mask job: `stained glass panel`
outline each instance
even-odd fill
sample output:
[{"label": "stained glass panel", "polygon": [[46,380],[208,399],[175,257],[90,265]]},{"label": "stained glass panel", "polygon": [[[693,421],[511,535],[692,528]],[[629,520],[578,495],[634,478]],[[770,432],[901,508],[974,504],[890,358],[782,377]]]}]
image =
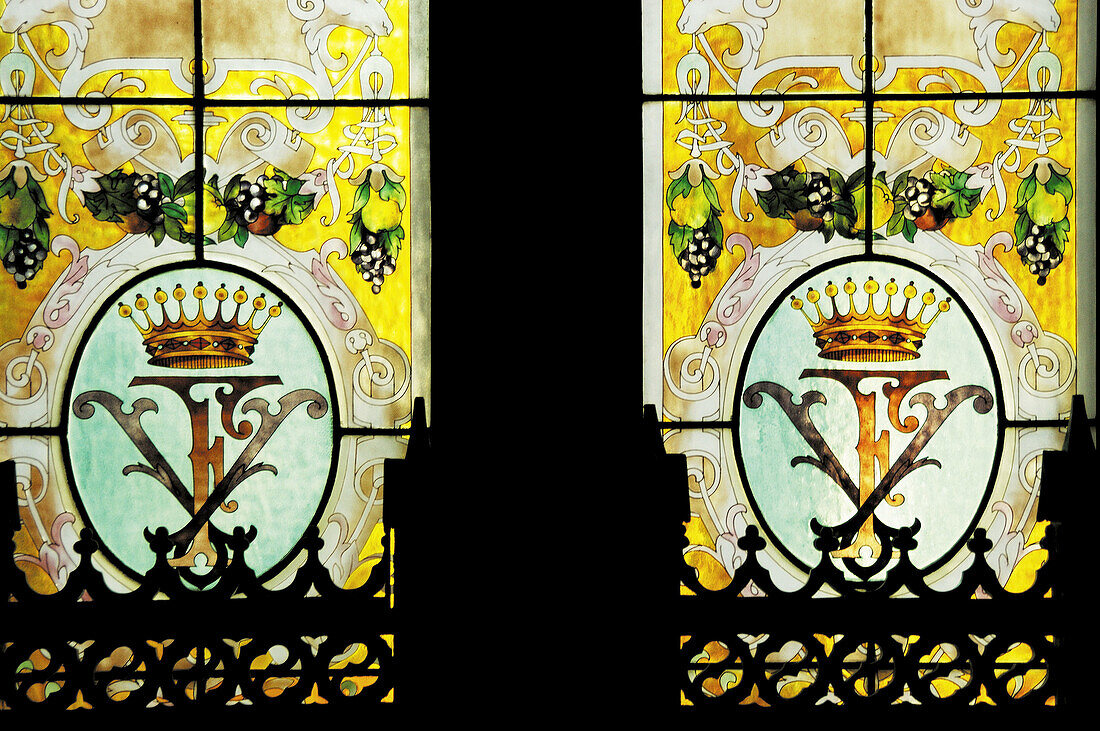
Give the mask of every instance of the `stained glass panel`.
[{"label": "stained glass panel", "polygon": [[[812,3],[733,2],[643,4],[644,274],[644,402],[658,405],[665,451],[686,457],[690,518],[684,522],[683,623],[706,631],[682,636],[685,705],[725,697],[726,706],[939,702],[1054,704],[1061,690],[1049,687],[1052,634],[1016,641],[1000,634],[943,645],[936,637],[900,634],[918,614],[871,620],[870,635],[856,625],[843,635],[819,634],[809,618],[829,607],[788,602],[790,597],[941,596],[1041,596],[1050,588],[1040,569],[1049,559],[1044,537],[1055,530],[1039,493],[1045,451],[1061,449],[1075,396],[1095,412],[1095,156],[1084,142],[1095,137],[1094,78],[1094,4],[1070,2],[861,2],[860,34],[844,33],[844,3],[829,3],[826,17]],[[1023,662],[1028,670],[996,691],[966,657],[992,653],[997,669]],[[953,683],[922,687],[937,660],[951,662]],[[764,52],[779,43],[802,49],[781,62]],[[682,19],[706,8],[708,20],[685,30]],[[737,603],[732,596],[777,598],[776,604]],[[789,74],[765,83],[761,71]],[[1033,635],[1053,624],[1036,619]],[[765,619],[774,608],[786,625]],[[948,617],[927,624],[950,628]]]},{"label": "stained glass panel", "polygon": [[130,638],[65,637],[28,619],[19,638],[2,637],[3,665],[19,675],[0,699],[0,707],[84,708],[273,702],[309,705],[353,698],[392,702],[395,627],[376,623],[393,605],[392,525],[383,521],[386,460],[403,459],[409,447],[414,397],[426,396],[430,386],[426,2],[165,3],[158,6],[158,22],[135,34],[132,21],[152,6],[119,0],[82,3],[44,0],[0,5],[3,98],[0,123],[0,457],[14,464],[14,574],[3,573],[14,611],[37,609],[36,601],[141,602],[156,594],[184,600],[159,603],[168,614],[196,599],[326,596],[328,611],[344,608],[334,594],[351,596],[366,623],[309,627],[310,635],[268,636],[251,623],[248,638],[226,625],[201,636],[177,633],[184,624],[148,610]]}]

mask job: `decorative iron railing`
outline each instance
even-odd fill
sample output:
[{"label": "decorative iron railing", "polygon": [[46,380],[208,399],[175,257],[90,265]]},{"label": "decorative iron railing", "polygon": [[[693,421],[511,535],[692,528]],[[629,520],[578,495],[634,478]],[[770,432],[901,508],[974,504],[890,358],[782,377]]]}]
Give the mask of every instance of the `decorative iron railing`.
[{"label": "decorative iron railing", "polygon": [[[29,586],[22,571],[9,559],[0,568],[0,596],[8,598],[0,607],[0,707],[6,710],[128,710],[158,707],[290,709],[315,704],[336,708],[370,705],[377,709],[396,705],[399,673],[395,649],[403,632],[397,588],[402,570],[400,555],[391,551],[391,537],[400,533],[400,496],[425,475],[432,457],[422,400],[416,401],[406,458],[385,460],[387,500],[382,555],[360,587],[347,589],[335,584],[319,556],[323,543],[314,525],[301,543],[305,558],[290,582],[278,589],[263,586],[247,563],[251,535],[238,527],[226,541],[229,559],[204,577],[185,576],[168,562],[172,544],[164,527],[145,533],[156,562],[131,592],[119,592],[108,586],[92,559],[100,548],[94,533],[84,528],[75,547],[80,562],[57,593],[41,595]],[[4,526],[12,539],[21,525],[16,493],[15,462],[0,464],[0,486],[5,497]]]},{"label": "decorative iron railing", "polygon": [[[745,556],[728,585],[718,590],[703,586],[694,569],[681,559],[677,568],[682,588],[675,615],[681,640],[678,668],[682,707],[693,710],[819,710],[825,708],[921,712],[1011,708],[1044,713],[1087,702],[1089,692],[1074,667],[1088,645],[1084,596],[1078,590],[1087,568],[1083,540],[1069,516],[1089,510],[1096,498],[1072,489],[1095,469],[1095,453],[1082,400],[1076,397],[1063,452],[1045,452],[1038,519],[1050,521],[1040,545],[1048,554],[1030,587],[1019,592],[1005,589],[987,558],[993,544],[982,529],[975,530],[965,546],[972,558],[955,586],[932,586],[927,572],[918,569],[909,558],[919,539],[920,523],[898,529],[882,528],[877,536],[894,565],[864,572],[844,572],[831,556],[844,539],[826,526],[813,525],[820,560],[796,591],[780,590],[759,559],[767,544],[754,525],[737,542]],[[683,525],[689,521],[685,457],[663,453],[655,410],[647,410],[644,420],[651,435],[658,435],[652,461],[664,486],[677,484],[680,551],[690,545]]]}]

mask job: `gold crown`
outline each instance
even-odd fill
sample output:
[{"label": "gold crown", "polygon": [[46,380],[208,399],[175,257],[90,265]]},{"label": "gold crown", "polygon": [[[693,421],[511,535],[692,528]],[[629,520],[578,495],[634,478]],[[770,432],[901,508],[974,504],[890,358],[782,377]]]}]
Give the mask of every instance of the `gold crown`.
[{"label": "gold crown", "polygon": [[926,308],[936,304],[936,293],[931,289],[920,298],[921,305],[913,318],[908,316],[910,302],[917,296],[917,290],[911,281],[902,291],[905,300],[898,314],[893,313],[893,298],[899,289],[893,278],[883,288],[888,297],[881,312],[875,310],[873,300],[880,284],[870,276],[862,288],[867,295],[867,303],[863,312],[856,309],[854,296],[858,287],[849,277],[843,286],[843,292],[848,294],[848,313],[839,313],[836,297],[840,290],[830,281],[823,292],[832,302],[832,316],[826,319],[819,304],[820,293],[810,287],[805,298],[817,310],[817,321],[813,320],[803,307],[803,300],[791,296],[792,309],[802,311],[814,332],[816,345],[820,348],[819,357],[827,359],[854,362],[893,362],[915,359],[929,328],[939,315],[949,309],[950,297],[940,301],[932,317],[926,323],[921,320]]},{"label": "gold crown", "polygon": [[[119,302],[119,315],[132,321],[144,337],[143,343],[150,357],[149,364],[173,368],[223,368],[250,364],[259,334],[270,320],[281,313],[281,303],[271,306],[262,324],[257,327],[253,324],[257,314],[267,308],[263,294],[251,301],[252,309],[244,323],[239,321],[240,311],[249,298],[243,287],[233,293],[232,299],[236,306],[228,317],[223,314],[223,304],[231,296],[223,283],[215,292],[216,309],[212,318],[205,316],[203,302],[209,292],[200,280],[191,293],[198,302],[196,315],[192,318],[186,316],[183,301],[188,295],[181,285],[177,284],[171,295],[179,305],[176,318],[170,317],[167,306],[168,294],[158,287],[152,299],[161,306],[162,315],[158,324],[148,315],[149,301],[139,293],[133,307]],[[144,327],[134,316],[133,308],[143,313],[146,323]]]}]

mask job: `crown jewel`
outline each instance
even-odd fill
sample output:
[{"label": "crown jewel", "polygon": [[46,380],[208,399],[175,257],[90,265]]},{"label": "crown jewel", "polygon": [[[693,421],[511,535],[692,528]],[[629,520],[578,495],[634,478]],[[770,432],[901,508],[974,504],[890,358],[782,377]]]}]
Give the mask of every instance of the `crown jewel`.
[{"label": "crown jewel", "polygon": [[[878,312],[874,306],[874,296],[879,290],[879,283],[870,276],[862,288],[867,296],[865,309],[856,310],[855,295],[858,287],[849,277],[841,289],[848,297],[848,312],[840,313],[836,299],[841,290],[830,281],[823,292],[832,302],[832,315],[826,319],[819,303],[822,294],[812,288],[807,291],[806,300],[816,309],[817,319],[812,319],[802,300],[792,296],[791,307],[802,312],[812,327],[821,358],[851,362],[893,362],[915,359],[929,328],[941,312],[946,312],[950,306],[949,297],[936,304],[936,293],[931,289],[920,298],[920,306],[913,317],[909,317],[910,302],[918,295],[912,281],[901,290],[905,301],[895,315],[893,299],[900,289],[892,278],[883,288],[887,296],[884,308]],[[930,319],[922,321],[924,310],[934,305],[935,311]]]},{"label": "crown jewel", "polygon": [[[170,295],[158,287],[152,301],[160,305],[161,315],[157,323],[149,314],[150,302],[139,293],[133,306],[119,302],[119,315],[132,321],[144,337],[143,343],[150,357],[149,364],[173,368],[224,368],[250,364],[259,335],[268,322],[281,313],[281,303],[271,306],[264,321],[257,326],[254,322],[258,314],[267,307],[263,294],[253,299],[246,320],[241,323],[239,316],[249,297],[242,286],[232,294],[232,306],[225,303],[231,296],[223,283],[214,293],[213,318],[204,313],[204,301],[210,293],[200,280],[191,292],[197,303],[195,317],[187,317],[184,301],[188,295],[181,285],[177,284],[171,296],[179,305],[173,309],[175,317],[170,316],[166,303]],[[135,309],[144,316],[144,326],[135,315]],[[231,314],[225,314],[228,308],[233,308]]]}]

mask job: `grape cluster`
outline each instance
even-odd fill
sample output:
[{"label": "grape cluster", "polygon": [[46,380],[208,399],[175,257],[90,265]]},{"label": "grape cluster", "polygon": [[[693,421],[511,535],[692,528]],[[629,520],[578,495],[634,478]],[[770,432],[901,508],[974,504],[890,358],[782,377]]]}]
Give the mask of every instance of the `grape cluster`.
[{"label": "grape cluster", "polygon": [[1056,245],[1053,237],[1047,228],[1033,224],[1024,239],[1017,244],[1017,251],[1022,261],[1028,268],[1030,273],[1037,276],[1038,285],[1044,285],[1051,271],[1063,261],[1063,254]]},{"label": "grape cluster", "polygon": [[141,217],[155,225],[163,223],[164,217],[162,210],[163,198],[160,189],[158,178],[151,174],[141,174],[133,173],[131,177],[133,184],[133,196],[136,201],[137,212]]},{"label": "grape cluster", "polygon": [[909,177],[902,195],[905,205],[903,213],[910,220],[916,220],[925,214],[931,206],[935,189],[931,181],[921,178]]},{"label": "grape cluster", "polygon": [[378,234],[367,231],[364,235],[360,244],[351,254],[351,259],[364,280],[371,283],[373,294],[379,294],[385,278],[394,272],[396,267],[396,257],[385,253],[382,239]]},{"label": "grape cluster", "polygon": [[833,215],[830,205],[833,201],[835,194],[830,185],[828,176],[817,171],[810,174],[806,187],[806,197],[810,205],[809,209],[811,214],[826,221],[830,221]]},{"label": "grape cluster", "polygon": [[7,272],[13,276],[18,288],[25,289],[28,281],[34,278],[43,266],[48,253],[46,246],[39,242],[30,229],[21,229],[12,247],[4,259],[4,265]]},{"label": "grape cluster", "polygon": [[714,270],[722,249],[719,243],[704,229],[695,229],[687,245],[681,252],[678,258],[678,263],[689,274],[692,288],[698,288],[701,284],[701,278]]},{"label": "grape cluster", "polygon": [[239,225],[246,226],[256,223],[263,213],[266,202],[270,196],[264,185],[267,176],[260,175],[254,184],[244,179],[240,181],[239,190],[236,196],[226,201],[225,205],[229,214],[233,216]]}]

